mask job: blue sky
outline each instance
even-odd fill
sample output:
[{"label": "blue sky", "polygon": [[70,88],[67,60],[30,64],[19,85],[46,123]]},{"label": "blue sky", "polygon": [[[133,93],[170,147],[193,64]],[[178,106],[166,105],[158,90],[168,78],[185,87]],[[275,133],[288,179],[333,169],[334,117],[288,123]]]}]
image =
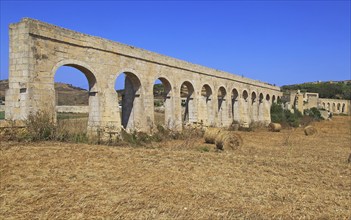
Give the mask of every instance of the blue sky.
[{"label": "blue sky", "polygon": [[[274,84],[282,85],[321,80],[325,81],[350,79],[350,1],[178,1],[170,2],[152,1],[148,2],[142,1],[55,1],[1,1],[0,21],[1,45],[0,67],[1,79],[8,78],[8,27],[10,23],[19,22],[22,17],[29,17],[37,19],[73,30],[127,44],[198,64]],[[82,74],[62,69],[57,74],[56,80],[63,81],[86,87],[87,82]]]}]

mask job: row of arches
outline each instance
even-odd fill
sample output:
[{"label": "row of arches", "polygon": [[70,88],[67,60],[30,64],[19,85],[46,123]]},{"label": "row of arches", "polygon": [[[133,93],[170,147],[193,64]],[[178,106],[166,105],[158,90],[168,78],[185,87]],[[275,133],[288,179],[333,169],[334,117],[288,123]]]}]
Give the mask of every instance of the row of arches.
[{"label": "row of arches", "polygon": [[[261,92],[244,89],[234,88],[230,90],[224,86],[220,86],[215,90],[215,86],[208,83],[203,84],[198,92],[191,81],[185,80],[178,87],[165,76],[157,77],[152,85],[143,85],[139,74],[129,70],[121,73],[114,79],[116,84],[118,77],[122,75],[123,92],[119,93],[111,99],[118,103],[118,108],[111,111],[117,111],[120,118],[121,125],[128,130],[133,130],[142,123],[145,111],[150,107],[155,108],[155,104],[151,105],[147,103],[155,103],[155,91],[151,101],[149,95],[150,87],[158,84],[162,84],[161,91],[157,94],[164,110],[162,120],[157,122],[154,116],[151,120],[151,124],[159,123],[171,129],[178,123],[202,123],[206,125],[219,126],[228,126],[234,121],[257,121],[270,120],[269,108],[271,104],[277,100],[279,96],[267,94]],[[98,94],[104,88],[99,88],[99,84],[97,78],[92,71],[80,64],[81,63],[62,63],[54,69],[54,75],[61,66],[67,66],[75,68],[84,74],[88,82],[89,104],[89,113],[88,126],[99,120],[99,111],[97,108],[101,99]]]},{"label": "row of arches", "polygon": [[322,102],[322,108],[329,111],[333,113],[339,114],[341,113],[346,114],[347,112],[346,108],[346,104],[344,103],[328,102]]}]

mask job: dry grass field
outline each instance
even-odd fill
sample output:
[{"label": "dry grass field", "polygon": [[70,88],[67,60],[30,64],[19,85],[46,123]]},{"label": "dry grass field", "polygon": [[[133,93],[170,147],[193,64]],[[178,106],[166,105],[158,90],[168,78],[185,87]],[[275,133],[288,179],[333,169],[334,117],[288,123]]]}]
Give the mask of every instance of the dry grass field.
[{"label": "dry grass field", "polygon": [[140,147],[118,147],[52,142],[27,143],[1,142],[0,169],[0,219],[181,219],[351,219],[351,164],[346,162],[351,151],[351,117],[336,117],[331,121],[325,121],[313,124],[318,128],[318,134],[311,136],[305,136],[302,128],[273,133],[264,130],[252,132],[239,132],[244,141],[244,145],[240,150],[218,152],[200,138],[155,143]]}]

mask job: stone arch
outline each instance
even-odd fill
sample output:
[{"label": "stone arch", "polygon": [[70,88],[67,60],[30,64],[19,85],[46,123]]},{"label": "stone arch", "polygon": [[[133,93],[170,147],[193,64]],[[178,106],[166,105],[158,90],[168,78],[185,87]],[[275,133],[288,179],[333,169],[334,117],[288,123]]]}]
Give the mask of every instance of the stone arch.
[{"label": "stone arch", "polygon": [[213,92],[212,91],[211,85],[210,87],[209,84],[204,84],[202,87],[201,92],[201,96],[206,97],[207,99],[211,97]]},{"label": "stone arch", "polygon": [[124,90],[121,98],[122,110],[120,114],[121,118],[121,123],[124,128],[128,131],[132,131],[139,130],[142,123],[141,121],[143,117],[143,107],[142,86],[140,78],[134,70],[124,69],[117,74],[114,81],[116,82],[118,77],[122,74],[125,74],[124,85]]},{"label": "stone arch", "polygon": [[256,100],[257,97],[256,92],[253,91],[251,94],[251,103],[252,101],[251,105],[252,104],[257,101]]},{"label": "stone arch", "polygon": [[235,121],[239,122],[240,119],[239,114],[240,114],[239,109],[240,105],[239,107],[239,94],[238,90],[234,88],[232,91],[231,95],[232,95],[231,99],[232,101],[231,106],[232,112],[231,110],[233,121]]},{"label": "stone arch", "polygon": [[218,114],[218,121],[220,126],[226,125],[226,124],[228,120],[227,103],[227,91],[224,86],[220,86],[218,89],[217,97],[218,101],[218,110],[217,108]]},{"label": "stone arch", "polygon": [[[155,79],[154,82],[158,80],[162,83],[163,87],[163,89],[162,94],[159,94],[162,100],[162,105],[164,109],[164,117],[163,122],[160,122],[161,124],[170,129],[173,127],[174,113],[173,99],[172,88],[173,88],[172,84],[168,78],[164,76],[160,76]],[[156,104],[152,105],[154,108],[154,114],[156,114],[155,109],[155,105]],[[155,98],[153,94],[153,103],[155,103]],[[156,123],[155,117],[154,115],[154,123]],[[154,87],[154,83],[152,86]],[[153,92],[153,87],[152,90]]]},{"label": "stone arch", "polygon": [[97,91],[97,80],[95,74],[95,70],[90,66],[84,62],[78,60],[70,59],[64,59],[55,64],[51,72],[51,78],[54,78],[54,76],[59,68],[63,66],[67,66],[75,68],[81,71],[86,77],[88,81],[89,85],[89,91]]},{"label": "stone arch", "polygon": [[272,103],[275,103],[276,101],[276,96],[274,94],[272,97]]},{"label": "stone arch", "polygon": [[332,103],[332,112],[335,113],[336,111],[336,103]]},{"label": "stone arch", "polygon": [[182,109],[182,119],[183,123],[188,123],[196,122],[197,120],[197,114],[195,104],[195,99],[194,101],[195,96],[195,92],[193,84],[189,81],[185,81],[181,84],[180,88],[181,104],[183,108]]},{"label": "stone arch", "polygon": [[246,90],[243,90],[242,97],[244,100],[244,101],[248,101],[248,96],[249,98],[248,93]]},{"label": "stone arch", "polygon": [[344,113],[345,113],[345,103],[342,104],[342,108],[341,112]]},{"label": "stone arch", "polygon": [[271,110],[271,103],[270,101],[271,97],[268,93],[265,97],[265,100],[263,102],[263,111],[262,109],[263,114],[261,118],[267,126],[271,121],[270,108]]},{"label": "stone arch", "polygon": [[225,88],[222,85],[220,88],[219,86],[218,93],[218,111],[222,106],[222,105],[226,98],[227,93]]},{"label": "stone arch", "polygon": [[337,112],[340,113],[341,111],[341,104],[339,103],[337,103]]},{"label": "stone arch", "polygon": [[322,108],[325,109],[326,109],[326,105],[324,101],[322,104]]},{"label": "stone arch", "polygon": [[201,114],[199,114],[199,118],[201,116],[200,120],[206,125],[214,125],[213,103],[213,91],[210,85],[208,84],[204,84],[201,89],[201,93],[200,102],[199,102]]},{"label": "stone arch", "polygon": [[255,91],[254,90],[251,94],[251,103],[250,107],[251,109],[250,114],[251,112],[250,116],[252,121],[257,121],[258,117],[258,109],[259,105],[257,101],[257,96]]},{"label": "stone arch", "polygon": [[263,121],[264,117],[263,119],[264,115],[264,107],[265,109],[264,102],[264,97],[263,93],[261,93],[259,94],[258,103],[258,119],[259,121]]},{"label": "stone arch", "polygon": [[327,110],[330,111],[331,111],[330,104],[328,101],[327,106]]},{"label": "stone arch", "polygon": [[240,110],[241,116],[240,114],[241,122],[242,124],[246,124],[250,123],[251,118],[250,115],[250,111],[251,107],[250,106],[251,104],[249,100],[249,94],[247,90],[245,88],[242,92],[242,96],[240,104]]},{"label": "stone arch", "polygon": [[[85,63],[81,61],[72,59],[65,59],[56,63],[51,70],[50,76],[53,88],[52,92],[55,92],[54,85],[54,77],[58,69],[63,66],[67,66],[72,67],[78,70],[84,74],[88,82],[89,87],[88,116],[88,122],[87,124],[88,130],[93,128],[93,127],[97,126],[100,119],[99,110],[98,84],[97,82],[96,73],[94,69],[92,67]],[[53,113],[54,117],[54,120],[56,120],[56,109]],[[53,99],[54,105],[52,106],[56,107],[56,101],[57,100]],[[51,97],[55,97],[55,93],[54,95]]]},{"label": "stone arch", "polygon": [[259,103],[262,103],[264,99],[264,97],[263,93],[260,93],[259,96]]}]

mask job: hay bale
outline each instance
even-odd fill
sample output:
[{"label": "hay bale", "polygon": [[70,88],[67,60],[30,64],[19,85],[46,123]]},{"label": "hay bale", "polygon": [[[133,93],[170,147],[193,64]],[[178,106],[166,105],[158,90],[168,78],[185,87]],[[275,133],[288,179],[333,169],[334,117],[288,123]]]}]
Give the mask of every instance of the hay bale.
[{"label": "hay bale", "polygon": [[220,132],[215,140],[215,142],[217,149],[224,150],[235,150],[240,148],[243,144],[243,140],[239,134],[233,132],[227,131],[223,131],[221,132]]},{"label": "hay bale", "polygon": [[270,131],[275,132],[280,132],[281,128],[282,128],[281,125],[282,124],[276,123],[270,123],[269,126]]},{"label": "hay bale", "polygon": [[233,131],[238,131],[240,126],[239,124],[232,124],[229,129]]},{"label": "hay bale", "polygon": [[306,136],[308,136],[313,135],[317,133],[317,129],[315,127],[311,126],[307,126],[306,128],[305,126],[304,132]]},{"label": "hay bale", "polygon": [[219,128],[207,128],[204,134],[204,138],[206,143],[214,144],[215,142],[215,140],[218,135],[221,131]]}]

